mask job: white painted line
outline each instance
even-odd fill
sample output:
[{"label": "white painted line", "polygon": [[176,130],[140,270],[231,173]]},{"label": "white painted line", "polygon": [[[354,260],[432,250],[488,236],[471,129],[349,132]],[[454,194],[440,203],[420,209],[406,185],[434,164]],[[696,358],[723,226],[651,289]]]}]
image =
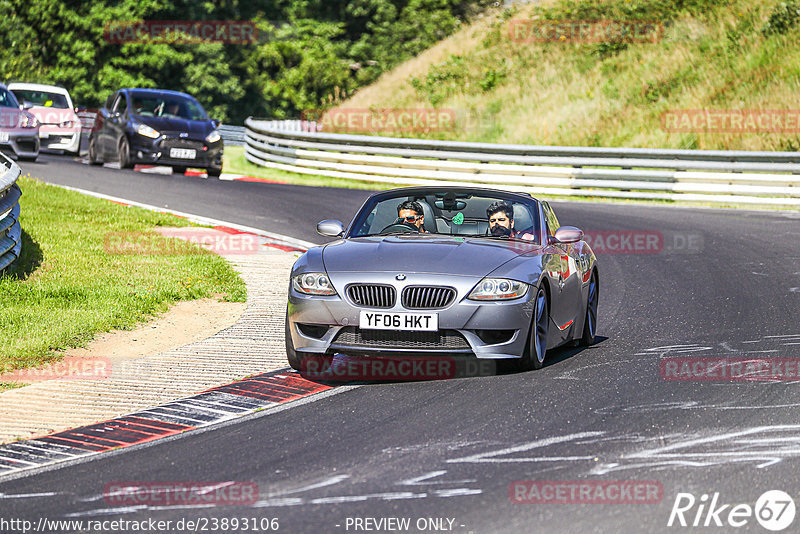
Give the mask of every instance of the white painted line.
[{"label": "white painted line", "polygon": [[588,437],[597,437],[603,435],[605,432],[597,431],[590,431],[560,436],[546,438],[520,445],[501,449],[484,453],[480,453],[460,458],[448,459],[446,463],[505,463],[528,462],[551,461],[567,461],[593,459],[593,456],[546,457],[500,458],[496,457],[521,452],[525,452],[535,449]]},{"label": "white painted line", "polygon": [[49,185],[76,192],[97,198],[129,205],[156,212],[172,214],[186,219],[197,224],[229,227],[244,232],[251,233],[269,238],[277,242],[306,249],[319,246],[316,244],[288,236],[234,223],[221,220],[159,207],[130,200],[73,187],[47,182],[42,182]]},{"label": "white painted line", "polygon": [[37,493],[15,494],[8,494],[0,493],[0,499],[7,499],[28,498],[49,497],[61,494],[57,492],[44,492],[42,493]]},{"label": "white painted line", "polygon": [[16,458],[12,458],[0,455],[0,460],[5,460],[10,462],[26,464],[32,466],[40,465],[35,463],[23,460]]}]

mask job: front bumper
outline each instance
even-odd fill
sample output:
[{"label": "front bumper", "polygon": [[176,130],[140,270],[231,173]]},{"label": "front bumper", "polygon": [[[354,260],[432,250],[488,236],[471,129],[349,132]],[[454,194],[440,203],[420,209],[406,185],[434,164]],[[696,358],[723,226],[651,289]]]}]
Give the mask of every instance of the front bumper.
[{"label": "front bumper", "polygon": [[[386,273],[358,273],[357,279],[350,273],[327,273],[338,295],[328,297],[302,295],[290,287],[288,306],[288,330],[295,350],[302,353],[331,355],[336,353],[377,355],[462,354],[484,359],[520,358],[524,352],[531,323],[535,291],[529,290],[523,298],[510,301],[482,302],[467,300],[466,297],[481,278],[423,274],[408,274],[406,280],[398,281]],[[401,295],[403,288],[410,285],[448,286],[456,289],[457,295],[452,304],[443,309],[433,310],[404,309],[398,297],[395,307],[378,310],[360,307],[351,302],[344,291],[349,283],[378,283],[394,286],[397,295]],[[362,310],[387,312],[438,313],[439,332],[418,332],[363,330],[359,329],[359,317]]]},{"label": "front bumper", "polygon": [[69,152],[77,153],[79,149],[81,132],[80,130],[66,130],[53,129],[46,131],[40,131],[39,135],[41,147],[53,150],[63,150]]},{"label": "front bumper", "polygon": [[40,143],[38,129],[18,128],[13,129],[4,129],[3,132],[8,134],[8,141],[0,141],[0,151],[13,156],[25,158],[34,158],[38,157],[40,149]]},{"label": "front bumper", "polygon": [[[206,168],[222,168],[223,146],[222,142],[208,144],[201,140],[176,138],[163,136],[157,139],[151,139],[137,134],[133,136],[130,148],[131,162],[144,164]],[[183,158],[171,157],[170,152],[173,149],[195,150],[195,158]]]}]

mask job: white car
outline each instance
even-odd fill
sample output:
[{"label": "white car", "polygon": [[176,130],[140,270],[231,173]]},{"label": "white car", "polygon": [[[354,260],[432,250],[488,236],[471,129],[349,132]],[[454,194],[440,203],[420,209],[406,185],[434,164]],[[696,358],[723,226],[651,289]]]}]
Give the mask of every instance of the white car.
[{"label": "white car", "polygon": [[19,102],[24,104],[29,101],[33,106],[29,110],[38,120],[41,125],[39,131],[41,148],[60,150],[73,154],[79,154],[81,135],[81,122],[68,91],[63,87],[48,85],[28,83],[10,83],[7,88],[13,92]]}]

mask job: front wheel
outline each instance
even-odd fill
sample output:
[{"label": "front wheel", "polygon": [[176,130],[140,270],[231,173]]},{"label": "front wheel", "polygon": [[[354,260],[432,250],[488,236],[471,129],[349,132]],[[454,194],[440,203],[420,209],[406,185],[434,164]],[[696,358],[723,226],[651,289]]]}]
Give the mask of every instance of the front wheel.
[{"label": "front wheel", "polygon": [[587,301],[587,309],[582,336],[579,341],[579,346],[589,346],[594,343],[596,332],[597,314],[599,298],[599,287],[596,272],[592,272],[589,287]]},{"label": "front wheel", "polygon": [[538,287],[534,305],[533,317],[527,345],[522,358],[518,361],[517,366],[520,371],[538,370],[544,366],[547,348],[547,342],[549,323],[549,309],[546,291],[543,287]]},{"label": "front wheel", "polygon": [[129,143],[126,137],[123,136],[119,143],[119,160],[120,168],[127,169],[133,167],[133,165],[130,156],[130,152]]},{"label": "front wheel", "polygon": [[89,165],[99,165],[103,162],[99,158],[97,153],[96,140],[94,136],[89,137],[88,157]]}]

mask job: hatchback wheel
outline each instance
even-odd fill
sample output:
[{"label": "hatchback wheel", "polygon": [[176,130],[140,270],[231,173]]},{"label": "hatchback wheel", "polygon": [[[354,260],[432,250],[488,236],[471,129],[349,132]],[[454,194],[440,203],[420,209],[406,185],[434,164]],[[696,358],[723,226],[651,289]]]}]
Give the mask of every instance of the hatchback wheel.
[{"label": "hatchback wheel", "polygon": [[124,169],[131,168],[133,165],[131,161],[129,144],[127,138],[123,136],[119,144],[119,163],[121,168]]}]

